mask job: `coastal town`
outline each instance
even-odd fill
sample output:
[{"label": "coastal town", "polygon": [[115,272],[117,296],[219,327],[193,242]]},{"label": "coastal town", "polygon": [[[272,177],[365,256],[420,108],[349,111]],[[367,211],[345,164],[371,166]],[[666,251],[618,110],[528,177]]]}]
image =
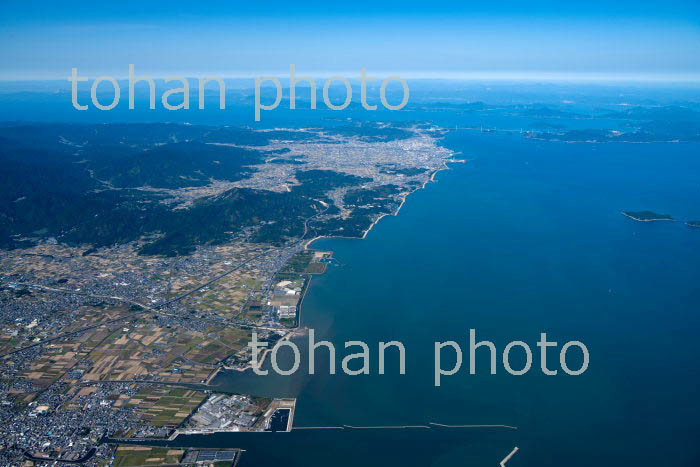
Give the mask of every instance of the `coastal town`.
[{"label": "coastal town", "polygon": [[[96,462],[113,456],[114,445],[102,443],[105,438],[117,440],[144,440],[172,439],[180,433],[201,433],[223,431],[265,431],[280,402],[214,394],[208,386],[221,369],[242,370],[248,368],[250,351],[247,345],[252,329],[271,340],[288,335],[297,326],[298,312],[309,274],[324,272],[330,253],[302,249],[238,248],[228,246],[177,260],[182,282],[168,284],[167,305],[147,300],[164,282],[153,279],[168,265],[154,261],[143,277],[131,274],[125,279],[138,286],[133,288],[112,281],[113,287],[65,282],[48,285],[12,280],[3,285],[3,300],[12,300],[14,315],[2,335],[3,388],[2,415],[7,422],[0,429],[3,456],[29,455],[35,459]],[[211,281],[198,275],[204,265],[210,265],[209,276],[220,277],[221,284],[195,285]],[[227,253],[237,255],[239,263],[225,260],[220,256]],[[228,307],[216,305],[226,300]],[[61,310],[76,310],[69,315]]]},{"label": "coastal town", "polygon": [[287,431],[292,428],[295,408],[294,399],[265,399],[252,394],[221,393],[212,383],[221,371],[245,371],[250,368],[252,331],[268,343],[291,337],[300,328],[304,297],[314,274],[323,274],[333,261],[333,252],[310,249],[315,238],[326,236],[364,237],[382,217],[397,213],[408,195],[426,185],[451,159],[453,153],[437,145],[436,131],[413,128],[403,138],[371,141],[354,136],[329,135],[319,131],[310,141],[293,138],[274,140],[261,150],[274,155],[250,166],[250,176],[234,182],[213,181],[204,187],[157,190],[167,208],[181,213],[235,190],[286,193],[315,183],[307,174],[332,174],[352,180],[352,184],[324,189],[322,198],[309,199],[312,209],[298,234],[274,243],[256,240],[256,229],[270,220],[231,232],[226,241],[197,245],[187,254],[166,255],[142,254],[151,237],[96,248],[51,237],[20,239],[32,243],[22,248],[0,250],[0,365],[3,374],[0,383],[0,462],[4,465],[65,463],[131,465],[226,463],[233,466],[242,455],[238,450],[165,449],[147,445],[154,441],[177,440],[178,435],[238,431]]}]

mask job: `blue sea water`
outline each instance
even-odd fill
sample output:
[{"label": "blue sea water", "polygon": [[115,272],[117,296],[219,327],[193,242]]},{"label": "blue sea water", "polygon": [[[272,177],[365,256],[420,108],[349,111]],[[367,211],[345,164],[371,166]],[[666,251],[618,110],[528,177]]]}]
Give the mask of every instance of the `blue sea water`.
[{"label": "blue sea water", "polygon": [[[442,142],[470,161],[438,174],[436,182],[411,196],[398,216],[384,218],[364,240],[326,239],[315,242],[313,248],[335,251],[336,262],[324,275],[315,277],[303,306],[302,325],[316,330],[317,338],[333,340],[341,356],[344,341],[363,340],[372,346],[372,374],[353,376],[327,374],[257,377],[249,373],[225,373],[215,381],[226,389],[250,394],[298,397],[295,426],[354,426],[446,424],[463,425],[513,425],[518,430],[484,429],[334,430],[302,430],[289,433],[246,433],[180,437],[171,444],[245,448],[240,466],[431,466],[495,466],[517,445],[520,449],[507,466],[700,466],[700,404],[697,397],[699,382],[700,229],[692,229],[680,221],[700,219],[700,146],[687,144],[572,144],[529,140],[518,134],[454,131]],[[469,375],[466,366],[436,389],[433,383],[433,342],[455,340],[467,351],[469,329],[476,329],[478,338],[492,340],[501,351],[509,341],[524,340],[536,351],[532,369],[527,375],[489,374],[485,360],[479,360],[478,374]],[[582,376],[542,376],[535,345],[542,331],[559,344],[580,339],[590,350],[590,368]],[[431,120],[446,128],[472,126],[517,129],[532,123],[514,117],[431,112],[392,113],[391,118]],[[395,339],[403,342],[407,352],[407,374],[399,375],[389,359],[387,375],[376,374],[376,343]],[[621,210],[650,210],[674,215],[680,222],[639,223],[619,215]],[[557,119],[569,128],[608,128],[621,122]],[[266,114],[265,125],[302,124],[297,113]],[[162,114],[128,116],[125,112],[108,115],[110,121],[163,121]],[[185,120],[197,123],[229,123],[219,116],[192,113]],[[64,115],[55,110],[51,119],[92,121],[96,116]],[[224,119],[239,124],[246,109],[234,109]],[[11,105],[14,119],[36,119],[33,108],[19,114]],[[556,353],[550,351],[550,368],[558,367]],[[320,351],[317,368],[328,364]],[[520,367],[514,350],[513,367]],[[572,354],[571,367],[579,366]]]},{"label": "blue sea water", "polygon": [[[399,433],[303,431],[277,435],[278,441],[252,436],[220,435],[202,442],[247,447],[242,465],[272,465],[278,462],[303,466],[331,465],[496,465],[515,445],[521,449],[507,465],[526,466],[572,465],[699,466],[700,404],[697,399],[699,372],[700,232],[680,222],[639,223],[620,215],[621,210],[649,210],[670,214],[680,220],[700,219],[700,158],[697,144],[572,144],[535,141],[512,135],[457,131],[442,142],[470,161],[438,174],[437,182],[411,196],[398,216],[383,219],[365,240],[326,239],[315,242],[312,247],[336,252],[337,264],[315,279],[303,307],[302,325],[315,329],[317,337],[333,341],[342,357],[343,341],[364,340],[372,349],[372,374],[355,376],[319,374],[261,378],[231,373],[218,378],[227,388],[298,397],[295,426],[456,424],[500,424],[517,426],[519,430],[465,430],[455,433],[412,431]],[[508,375],[500,364],[497,375],[489,374],[486,354],[477,361],[477,375],[470,375],[466,366],[436,389],[433,382],[433,342],[453,340],[468,350],[468,329],[476,329],[478,338],[492,340],[500,351],[511,340],[524,340],[536,351],[532,370],[524,376]],[[545,331],[550,341],[581,340],[590,350],[590,368],[581,376],[544,376],[539,370],[537,339]],[[400,376],[389,359],[387,375],[376,374],[376,342],[400,339],[407,349],[407,372]],[[550,351],[549,368],[559,368],[557,353]],[[570,367],[578,368],[580,361],[571,352]],[[328,365],[319,350],[316,367]],[[521,367],[514,350],[513,367]]]}]

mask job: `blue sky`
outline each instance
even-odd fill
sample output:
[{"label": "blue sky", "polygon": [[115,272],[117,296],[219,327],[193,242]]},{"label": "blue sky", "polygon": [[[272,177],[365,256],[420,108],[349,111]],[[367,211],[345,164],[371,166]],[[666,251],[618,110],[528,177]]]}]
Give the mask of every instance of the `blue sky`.
[{"label": "blue sky", "polygon": [[70,3],[3,0],[0,22],[0,79],[53,79],[66,77],[75,66],[86,76],[110,75],[124,78],[130,62],[135,64],[138,72],[155,76],[180,75],[254,76],[268,73],[283,74],[293,62],[301,73],[320,75],[338,73],[355,75],[362,66],[377,74],[397,73],[405,77],[574,76],[608,77],[613,76],[685,78],[700,76],[700,2],[679,0],[659,1],[586,1],[577,4],[563,1],[397,2],[260,2],[209,1],[181,3],[174,1],[96,3],[79,1]]}]

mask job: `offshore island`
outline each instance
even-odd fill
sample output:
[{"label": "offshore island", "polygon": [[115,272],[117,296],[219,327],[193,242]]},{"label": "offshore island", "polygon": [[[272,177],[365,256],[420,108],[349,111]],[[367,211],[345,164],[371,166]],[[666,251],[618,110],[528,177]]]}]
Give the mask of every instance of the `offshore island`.
[{"label": "offshore island", "polygon": [[656,213],[652,211],[621,211],[621,214],[636,221],[643,222],[666,221],[676,221],[671,215],[667,214],[662,214]]}]

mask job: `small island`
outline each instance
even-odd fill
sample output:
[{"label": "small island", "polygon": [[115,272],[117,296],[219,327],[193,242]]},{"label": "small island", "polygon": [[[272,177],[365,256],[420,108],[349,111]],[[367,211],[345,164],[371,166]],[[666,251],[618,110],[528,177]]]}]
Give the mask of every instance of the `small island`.
[{"label": "small island", "polygon": [[676,221],[671,215],[667,214],[660,214],[650,211],[620,211],[623,215],[637,221],[643,222],[662,221]]},{"label": "small island", "polygon": [[698,228],[700,228],[700,220],[698,221],[688,221],[686,224],[691,227]]}]

